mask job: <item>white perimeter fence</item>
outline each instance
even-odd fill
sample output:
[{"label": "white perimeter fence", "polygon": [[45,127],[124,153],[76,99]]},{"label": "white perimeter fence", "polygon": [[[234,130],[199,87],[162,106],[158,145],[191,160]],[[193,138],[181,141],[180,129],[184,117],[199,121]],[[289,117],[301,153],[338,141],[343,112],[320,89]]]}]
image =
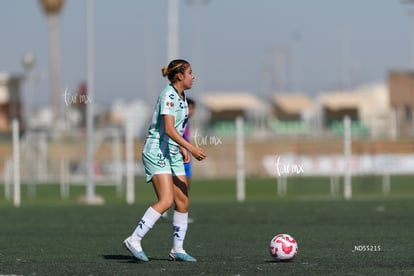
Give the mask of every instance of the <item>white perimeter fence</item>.
[{"label": "white perimeter fence", "polygon": [[387,194],[390,190],[390,175],[414,175],[414,154],[398,154],[352,155],[348,158],[344,155],[317,155],[313,156],[290,154],[279,155],[265,156],[262,161],[266,171],[270,176],[277,178],[278,182],[278,194],[282,195],[286,194],[287,188],[287,180],[289,177],[300,176],[317,177],[315,176],[330,177],[331,181],[331,193],[335,194],[339,192],[339,178],[348,176],[358,176],[371,175],[382,176],[383,182],[383,192]]},{"label": "white perimeter fence", "polygon": [[414,174],[414,154],[387,154],[365,155],[352,155],[351,146],[352,142],[351,123],[350,118],[346,116],[343,121],[344,126],[343,149],[343,155],[333,155],[313,156],[295,155],[267,156],[263,158],[263,164],[269,175],[277,177],[278,181],[278,195],[284,195],[287,191],[287,177],[292,175],[313,176],[327,176],[331,178],[331,195],[337,195],[339,191],[339,178],[343,175],[344,183],[344,198],[349,200],[352,196],[352,176],[361,175],[378,175],[383,176],[383,192],[387,194],[390,190],[390,175],[395,174]]},{"label": "white perimeter fence", "polygon": [[[59,183],[61,196],[63,199],[69,197],[69,189],[71,185],[79,185],[87,187],[87,171],[86,160],[82,162],[71,163],[62,154],[61,158],[52,160],[48,159],[48,144],[46,134],[27,132],[22,140],[19,136],[19,122],[13,119],[13,143],[12,156],[4,158],[3,178],[4,188],[4,192],[6,200],[12,200],[14,205],[17,207],[21,205],[21,182],[27,184],[28,197],[34,198],[36,195],[36,188],[37,184],[46,183]],[[143,167],[139,164],[134,163],[133,158],[133,153],[131,131],[126,133],[127,139],[125,152],[129,153],[125,161],[121,156],[121,134],[117,131],[112,132],[112,160],[99,164],[95,164],[94,173],[94,185],[107,185],[116,186],[116,191],[119,196],[126,195],[128,203],[133,203],[134,199],[130,197],[135,192],[132,190],[134,179],[134,175],[144,175]],[[99,147],[103,140],[102,136],[95,133],[94,145],[95,149]]]},{"label": "white perimeter fence", "polygon": [[[277,178],[278,182],[278,195],[284,195],[287,191],[287,178],[294,176],[320,176],[331,177],[331,192],[334,196],[339,194],[339,180],[342,176],[344,180],[344,197],[349,200],[352,196],[352,176],[365,175],[378,175],[383,177],[383,191],[387,194],[390,190],[390,175],[414,175],[414,154],[382,154],[352,155],[351,148],[350,118],[344,118],[344,154],[312,156],[292,154],[270,155],[264,157],[262,163],[269,176]],[[69,196],[69,185],[79,182],[84,186],[86,172],[82,171],[74,175],[70,171],[70,163],[63,158],[52,164],[59,169],[54,178],[50,180],[47,163],[47,147],[46,138],[42,136],[27,136],[21,147],[18,135],[18,121],[13,121],[13,156],[5,161],[4,172],[5,196],[10,199],[13,194],[14,206],[20,206],[20,182],[22,178],[19,173],[24,165],[26,173],[25,177],[31,180],[28,184],[29,195],[35,193],[35,183],[43,183],[51,181],[60,183],[62,199]],[[120,133],[113,132],[112,159],[107,165],[109,169],[100,180],[96,179],[98,185],[116,185],[118,195],[126,194],[128,203],[133,203],[133,175],[143,175],[143,167],[133,163],[131,131],[126,131],[126,152],[129,153],[125,161],[121,159],[121,152]],[[245,201],[245,176],[243,118],[236,118],[236,152],[237,166],[235,174],[237,175],[236,186],[236,196],[238,201]],[[98,147],[102,139],[97,139],[94,147]],[[127,191],[122,191],[124,183]],[[19,155],[24,154],[24,159]],[[126,177],[126,183],[122,180]]]}]

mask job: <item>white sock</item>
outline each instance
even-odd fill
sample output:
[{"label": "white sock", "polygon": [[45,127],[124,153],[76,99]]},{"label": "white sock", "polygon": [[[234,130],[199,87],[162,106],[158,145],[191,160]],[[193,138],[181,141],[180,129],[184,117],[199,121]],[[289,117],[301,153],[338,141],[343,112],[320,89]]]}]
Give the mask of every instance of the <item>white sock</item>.
[{"label": "white sock", "polygon": [[175,211],[174,210],[173,219],[173,250],[177,253],[184,253],[183,245],[187,230],[188,222],[188,213],[182,213]]},{"label": "white sock", "polygon": [[133,240],[137,241],[141,241],[142,239],[147,233],[154,225],[160,217],[161,215],[151,207],[150,206],[144,214],[142,218],[139,222],[136,228],[131,236]]}]

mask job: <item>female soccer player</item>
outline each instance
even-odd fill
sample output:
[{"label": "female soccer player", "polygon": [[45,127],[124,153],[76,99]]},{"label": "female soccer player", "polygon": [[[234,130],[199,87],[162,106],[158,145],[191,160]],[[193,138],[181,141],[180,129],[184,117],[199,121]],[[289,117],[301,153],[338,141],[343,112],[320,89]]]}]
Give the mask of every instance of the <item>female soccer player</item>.
[{"label": "female soccer player", "polygon": [[187,180],[185,175],[184,162],[188,162],[190,157],[188,151],[192,154],[194,158],[200,161],[207,157],[204,150],[194,146],[183,138],[183,133],[188,121],[188,106],[184,90],[191,89],[194,78],[190,64],[184,60],[172,60],[167,68],[163,67],[162,71],[163,77],[167,76],[170,82],[161,93],[156,104],[146,140],[143,147],[142,158],[145,169],[147,182],[152,182],[158,201],[147,209],[131,236],[125,239],[124,244],[129,251],[138,259],[144,261],[149,261],[141,246],[141,240],[154,225],[163,213],[174,204],[175,208],[173,216],[173,246],[169,255],[171,260],[194,262],[197,260],[184,251],[183,245],[188,225],[188,211],[189,205]]}]

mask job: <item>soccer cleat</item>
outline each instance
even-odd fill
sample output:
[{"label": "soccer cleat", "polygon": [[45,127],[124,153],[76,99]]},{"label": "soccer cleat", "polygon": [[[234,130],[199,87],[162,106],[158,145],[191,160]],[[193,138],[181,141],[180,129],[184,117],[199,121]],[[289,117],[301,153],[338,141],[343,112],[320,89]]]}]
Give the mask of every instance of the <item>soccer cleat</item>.
[{"label": "soccer cleat", "polygon": [[188,254],[184,251],[183,253],[176,253],[172,250],[169,255],[169,260],[171,261],[175,261],[192,262],[197,262],[197,260],[193,257]]},{"label": "soccer cleat", "polygon": [[[130,240],[130,238],[128,238],[124,240],[124,245],[133,255],[136,259],[146,262],[150,261],[149,260],[145,253],[142,249],[140,245],[134,247],[133,243]],[[139,248],[136,248],[137,247]]]}]

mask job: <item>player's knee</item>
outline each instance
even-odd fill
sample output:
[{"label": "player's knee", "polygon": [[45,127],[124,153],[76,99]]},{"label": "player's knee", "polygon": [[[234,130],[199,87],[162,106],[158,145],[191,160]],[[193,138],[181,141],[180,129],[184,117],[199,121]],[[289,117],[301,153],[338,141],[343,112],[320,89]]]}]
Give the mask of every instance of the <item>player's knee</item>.
[{"label": "player's knee", "polygon": [[168,197],[160,199],[159,202],[165,210],[169,209],[173,204],[174,203],[174,199],[171,195],[171,197]]}]

